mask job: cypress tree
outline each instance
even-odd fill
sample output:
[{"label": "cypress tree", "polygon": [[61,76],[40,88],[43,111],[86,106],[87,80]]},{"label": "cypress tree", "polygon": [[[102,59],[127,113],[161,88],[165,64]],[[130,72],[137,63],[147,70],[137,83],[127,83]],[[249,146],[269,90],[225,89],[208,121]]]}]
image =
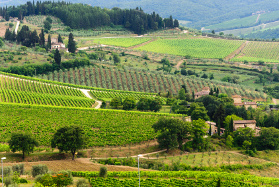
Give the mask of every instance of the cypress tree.
[{"label": "cypress tree", "polygon": [[48,37],[47,46],[45,47],[48,49],[46,50],[51,49],[51,35],[49,33]]},{"label": "cypress tree", "polygon": [[71,53],[75,53],[76,49],[76,44],[74,40],[73,34],[71,33],[69,34],[68,47],[68,51]]},{"label": "cypress tree", "polygon": [[42,29],[40,34],[39,37],[39,45],[44,48],[45,46],[45,42],[44,29]]},{"label": "cypress tree", "polygon": [[217,132],[219,137],[220,135],[220,127],[221,129],[220,125],[221,127],[220,123],[220,119],[218,119],[217,126]]},{"label": "cypress tree", "polygon": [[61,68],[61,56],[59,50],[56,48],[55,52],[54,57],[55,62],[58,67]]},{"label": "cypress tree", "polygon": [[233,119],[232,117],[229,125],[229,128],[230,132],[233,132]]},{"label": "cypress tree", "polygon": [[63,40],[60,34],[58,36],[58,43],[63,43]]}]

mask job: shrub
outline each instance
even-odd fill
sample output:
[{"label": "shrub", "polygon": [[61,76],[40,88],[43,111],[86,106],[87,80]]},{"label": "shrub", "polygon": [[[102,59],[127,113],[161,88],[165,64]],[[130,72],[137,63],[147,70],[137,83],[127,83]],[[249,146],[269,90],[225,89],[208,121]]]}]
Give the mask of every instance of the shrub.
[{"label": "shrub", "polygon": [[89,185],[89,184],[86,179],[79,179],[76,184],[77,187],[88,187]]},{"label": "shrub", "polygon": [[5,186],[8,186],[12,184],[12,178],[10,177],[6,177],[5,179],[4,177],[4,182]]},{"label": "shrub", "polygon": [[3,170],[3,174],[5,177],[11,175],[12,171],[12,169],[9,165],[8,167],[4,167]]},{"label": "shrub", "polygon": [[19,183],[28,183],[28,181],[26,179],[20,178],[19,179]]},{"label": "shrub", "polygon": [[16,172],[20,174],[21,175],[25,174],[24,173],[24,164],[21,164],[17,165],[13,165],[12,168],[13,172]]},{"label": "shrub", "polygon": [[36,177],[38,175],[42,175],[47,173],[48,171],[48,167],[45,165],[35,165],[37,166],[32,166],[32,171],[31,172],[33,177]]},{"label": "shrub", "polygon": [[107,167],[100,167],[100,169],[99,176],[104,178],[107,177]]},{"label": "shrub", "polygon": [[54,184],[55,184],[59,187],[60,186],[67,186],[73,183],[73,179],[71,171],[61,171],[55,175],[52,175],[52,177]]}]

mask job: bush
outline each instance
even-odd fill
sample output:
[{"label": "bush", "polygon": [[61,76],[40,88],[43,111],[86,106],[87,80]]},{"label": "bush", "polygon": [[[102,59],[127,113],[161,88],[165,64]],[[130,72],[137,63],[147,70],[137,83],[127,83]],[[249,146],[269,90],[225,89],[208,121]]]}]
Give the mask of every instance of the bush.
[{"label": "bush", "polygon": [[8,186],[12,184],[12,178],[10,177],[6,177],[5,179],[4,177],[4,182],[5,186]]},{"label": "bush", "polygon": [[103,177],[103,178],[107,177],[107,168],[105,167],[100,167],[99,177]]},{"label": "bush", "polygon": [[19,178],[19,183],[24,184],[22,183],[27,183],[29,182],[25,179],[21,178]]},{"label": "bush", "polygon": [[45,165],[35,165],[37,166],[32,166],[32,168],[31,172],[33,177],[36,177],[38,175],[42,175],[47,173],[48,171],[48,167]]},{"label": "bush", "polygon": [[77,187],[89,187],[89,184],[86,179],[78,179],[77,183],[76,184]]},{"label": "bush", "polygon": [[13,165],[12,168],[13,172],[16,172],[20,174],[21,175],[25,174],[24,173],[24,164],[21,164],[17,165]]},{"label": "bush", "polygon": [[3,175],[6,177],[10,175],[11,175],[12,171],[12,168],[9,166],[5,167],[3,169]]}]

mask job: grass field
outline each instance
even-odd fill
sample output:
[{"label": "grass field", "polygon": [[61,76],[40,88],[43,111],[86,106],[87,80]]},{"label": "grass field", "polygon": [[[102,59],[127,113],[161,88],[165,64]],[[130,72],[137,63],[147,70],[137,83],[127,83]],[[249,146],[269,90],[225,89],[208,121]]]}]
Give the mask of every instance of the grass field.
[{"label": "grass field", "polygon": [[237,56],[230,61],[242,61],[246,60],[254,62],[256,62],[260,60],[262,60],[266,62],[279,62],[279,43],[275,42],[252,42],[252,41],[248,43],[238,56]]},{"label": "grass field", "polygon": [[153,52],[170,54],[182,56],[190,55],[191,57],[198,58],[224,58],[234,51],[240,47],[240,46],[244,41],[233,40],[211,39],[204,39],[198,38],[200,39],[163,39],[157,40],[140,47],[136,48],[136,49],[144,51],[149,51]]}]

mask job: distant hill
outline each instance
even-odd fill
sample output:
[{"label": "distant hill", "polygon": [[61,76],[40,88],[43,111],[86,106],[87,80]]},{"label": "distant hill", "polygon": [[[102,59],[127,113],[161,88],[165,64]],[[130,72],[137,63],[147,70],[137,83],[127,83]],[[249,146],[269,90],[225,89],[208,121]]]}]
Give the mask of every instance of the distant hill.
[{"label": "distant hill", "polygon": [[[278,0],[248,0],[245,1],[241,0],[237,0],[233,1],[229,0],[176,0],[169,1],[165,0],[110,0],[105,1],[101,0],[97,0],[93,1],[89,0],[67,0],[73,3],[81,3],[90,4],[93,6],[97,6],[109,8],[117,7],[124,8],[132,8],[141,7],[145,12],[150,13],[154,11],[158,13],[163,17],[167,17],[170,15],[180,20],[189,21],[193,22],[188,25],[189,26],[199,28],[204,26],[216,24],[225,21],[239,18],[246,17],[258,11],[272,11],[279,10],[279,4]],[[5,0],[0,2],[0,6],[11,5],[16,5],[26,3],[25,0]]]}]

